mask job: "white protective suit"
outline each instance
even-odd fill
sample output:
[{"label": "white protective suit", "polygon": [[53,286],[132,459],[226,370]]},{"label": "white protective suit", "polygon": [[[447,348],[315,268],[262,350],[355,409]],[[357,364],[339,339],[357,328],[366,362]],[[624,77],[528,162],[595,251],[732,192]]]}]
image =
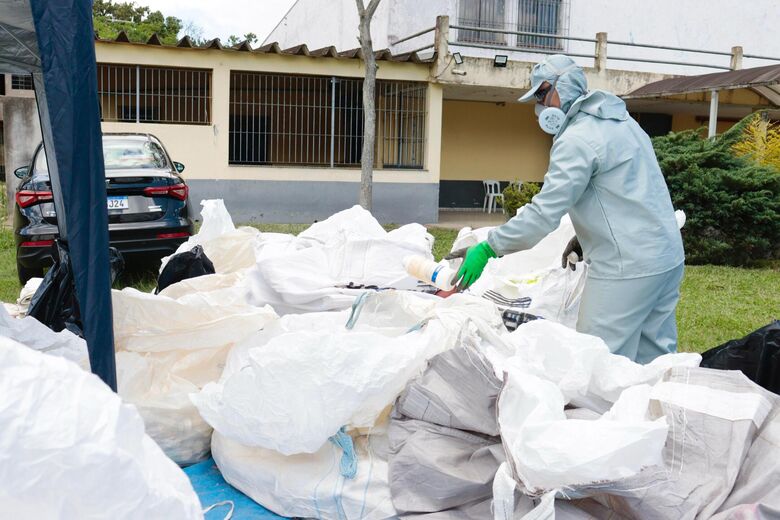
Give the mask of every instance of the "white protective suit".
[{"label": "white protective suit", "polygon": [[490,232],[487,242],[498,255],[529,249],[557,227],[564,214],[569,213],[589,269],[578,318],[577,331],[601,337],[613,352],[645,364],[658,356],[676,350],[677,335],[675,313],[683,271],[684,251],[669,193],[648,136],[628,114],[624,102],[613,94],[599,90],[588,92],[584,72],[567,56],[556,55],[533,67],[531,89],[520,101],[529,100],[543,82],[555,83],[566,118],[559,132],[555,135],[542,191],[511,220]]}]

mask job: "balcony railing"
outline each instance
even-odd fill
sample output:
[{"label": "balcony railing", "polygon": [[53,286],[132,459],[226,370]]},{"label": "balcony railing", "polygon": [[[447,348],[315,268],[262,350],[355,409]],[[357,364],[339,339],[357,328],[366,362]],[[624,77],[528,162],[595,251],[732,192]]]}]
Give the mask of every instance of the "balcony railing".
[{"label": "balcony railing", "polygon": [[[728,70],[742,69],[742,58],[765,61],[780,62],[780,58],[753,54],[744,54],[741,47],[733,47],[730,52],[631,42],[607,39],[607,33],[599,33],[593,38],[482,26],[478,27],[461,23],[450,25],[448,16],[439,16],[437,20],[437,25],[399,39],[392,43],[392,47],[417,40],[433,32],[433,42],[405,52],[419,52],[432,49],[439,54],[449,54],[451,47],[457,48],[461,47],[493,50],[499,53],[509,51],[536,54],[553,54],[564,53],[572,57],[593,58],[596,70],[606,69],[608,60],[639,63],[646,63]],[[715,60],[728,57],[728,63],[703,62],[696,59],[685,61],[674,59],[626,55],[633,49],[651,49],[687,55],[692,54],[711,57]],[[572,52],[567,50],[565,42],[582,42],[594,44],[593,52]],[[617,55],[607,55],[607,45],[629,49]]]}]

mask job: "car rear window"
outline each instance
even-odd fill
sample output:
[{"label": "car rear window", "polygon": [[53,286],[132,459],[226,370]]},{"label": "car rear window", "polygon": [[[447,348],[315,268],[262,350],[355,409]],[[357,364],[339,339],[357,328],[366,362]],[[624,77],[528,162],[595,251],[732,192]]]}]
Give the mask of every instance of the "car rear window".
[{"label": "car rear window", "polygon": [[[106,170],[134,169],[168,169],[169,165],[164,151],[159,144],[151,140],[125,139],[103,139],[103,146],[104,161]],[[49,171],[45,154],[42,148],[36,158],[34,168],[34,177],[43,177],[48,178]]]},{"label": "car rear window", "polygon": [[158,144],[150,140],[143,141],[135,140],[113,140],[104,140],[103,147],[105,166],[105,170],[128,169],[164,169],[169,167],[164,152]]}]

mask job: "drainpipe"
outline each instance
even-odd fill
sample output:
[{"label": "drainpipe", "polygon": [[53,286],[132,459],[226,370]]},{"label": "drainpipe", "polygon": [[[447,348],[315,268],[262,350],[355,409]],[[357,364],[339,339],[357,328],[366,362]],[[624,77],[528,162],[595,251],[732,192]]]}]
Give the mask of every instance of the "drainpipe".
[{"label": "drainpipe", "polygon": [[711,99],[709,115],[709,122],[708,137],[711,138],[716,135],[717,124],[718,108],[718,103],[719,91],[715,90],[711,90]]}]

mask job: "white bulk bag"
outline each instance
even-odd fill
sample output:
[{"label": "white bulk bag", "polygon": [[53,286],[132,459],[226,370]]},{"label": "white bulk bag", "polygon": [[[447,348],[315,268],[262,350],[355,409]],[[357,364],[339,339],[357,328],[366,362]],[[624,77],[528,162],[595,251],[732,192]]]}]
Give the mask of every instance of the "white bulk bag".
[{"label": "white bulk bag", "polygon": [[168,458],[144,431],[144,423],[134,407],[125,403],[96,377],[66,359],[42,354],[4,337],[0,341],[0,470],[0,518],[80,519],[203,519],[198,498],[185,474]]},{"label": "white bulk bag", "polygon": [[[258,337],[258,347],[249,349],[247,363],[231,374],[226,374],[220,382],[206,385],[200,393],[191,397],[206,421],[224,436],[244,445],[272,449],[286,455],[315,452],[344,426],[351,428],[371,427],[384,409],[389,406],[411,378],[424,368],[426,360],[445,347],[447,332],[439,322],[430,322],[425,329],[394,337],[373,331],[328,330],[287,332],[267,339]],[[306,314],[298,317],[305,322]]]},{"label": "white bulk bag", "polygon": [[[498,412],[501,437],[519,478],[527,489],[533,493],[624,478],[637,474],[644,467],[662,463],[662,452],[668,429],[665,417],[654,421],[645,421],[644,416],[650,394],[645,396],[644,403],[631,393],[628,398],[633,397],[631,405],[615,405],[611,414],[598,420],[567,419],[564,410],[564,397],[555,384],[527,373],[521,367],[510,362],[504,385],[498,401]],[[629,412],[637,409],[641,411],[638,416]]]},{"label": "white bulk bag", "polygon": [[337,520],[349,519],[378,520],[397,518],[388,484],[387,439],[383,431],[353,437],[357,462],[357,472],[353,478],[345,478],[340,471],[340,465],[343,455],[343,450],[331,443],[326,443],[314,453],[299,454],[286,456],[276,451],[262,448],[243,446],[221,435],[215,430],[212,443],[212,455],[224,478],[232,485],[268,509],[285,517]]},{"label": "white bulk bag", "polygon": [[270,304],[281,314],[347,309],[365,286],[385,288],[415,289],[419,282],[407,274],[402,261],[406,256],[415,255],[431,259],[432,236],[420,224],[410,224],[387,233],[371,214],[358,206],[335,214],[324,221],[314,224],[294,238],[270,234],[261,234],[255,249],[257,264],[247,275],[247,283],[251,291],[250,301],[257,305]]},{"label": "white bulk bag", "polygon": [[252,335],[277,317],[270,307],[252,307],[239,298],[227,298],[218,291],[188,294],[175,299],[162,295],[151,295],[132,289],[112,292],[117,363],[118,392],[124,400],[137,406],[146,423],[147,431],[171,458],[181,464],[194,463],[206,457],[210,448],[211,429],[196,410],[189,398],[190,393],[198,392],[204,385],[219,378],[229,351],[234,344]]},{"label": "white bulk bag", "polygon": [[[236,229],[222,199],[201,200],[201,214],[203,222],[197,234],[192,236],[178,247],[173,255],[188,251],[198,245],[202,246],[206,255],[213,264],[216,272],[224,274],[252,267],[255,261],[254,250],[259,231],[255,228],[245,227]],[[160,273],[169,260],[172,255],[161,259]]]},{"label": "white bulk bag", "polygon": [[647,365],[636,363],[623,356],[612,354],[601,338],[580,333],[562,325],[545,320],[537,320],[522,325],[515,331],[504,337],[504,351],[490,350],[489,355],[496,369],[499,379],[507,369],[504,363],[507,358],[515,358],[525,371],[555,384],[563,394],[565,403],[588,407],[599,413],[606,412],[626,388],[641,384],[655,384],[668,369],[675,366],[697,367],[701,361],[701,355],[694,353],[677,353],[660,356]]},{"label": "white bulk bag", "polygon": [[88,371],[90,370],[90,365],[86,341],[66,329],[56,333],[33,317],[16,318],[11,316],[4,307],[0,306],[0,336],[8,338],[35,350],[48,354],[69,359]]}]

